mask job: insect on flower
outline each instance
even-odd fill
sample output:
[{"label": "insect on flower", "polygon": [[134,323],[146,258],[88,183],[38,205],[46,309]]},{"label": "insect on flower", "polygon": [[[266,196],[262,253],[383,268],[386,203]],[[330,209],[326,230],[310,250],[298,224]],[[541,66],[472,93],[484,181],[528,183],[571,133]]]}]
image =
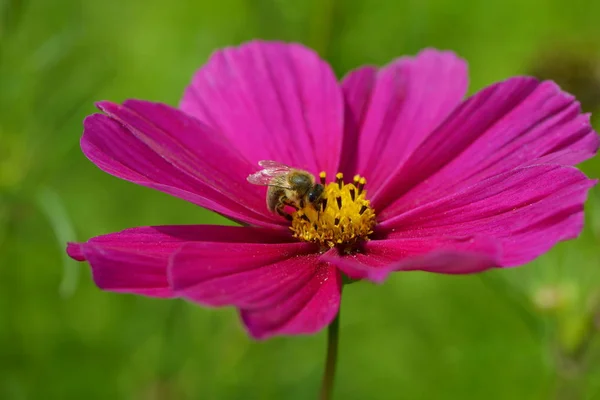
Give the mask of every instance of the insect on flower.
[{"label": "insect on flower", "polygon": [[292,217],[284,211],[284,206],[290,206],[296,209],[302,208],[309,204],[315,207],[319,207],[323,195],[325,179],[325,175],[323,174],[321,183],[316,183],[313,175],[305,171],[292,168],[277,162],[268,160],[263,160],[258,163],[263,169],[247,177],[247,180],[252,184],[268,186],[267,199],[267,207],[271,212],[275,212],[280,215],[291,221]]},{"label": "insect on flower", "polygon": [[468,76],[466,62],[451,52],[427,49],[412,57],[402,57],[381,68],[359,67],[338,83],[330,66],[313,51],[298,44],[256,41],[217,51],[194,76],[178,108],[147,101],[129,100],[121,104],[98,102],[99,113],[86,117],[81,145],[84,154],[101,169],[120,178],[165,192],[227,217],[243,226],[188,225],[139,227],[96,237],[82,243],[69,243],[67,250],[72,259],[89,262],[96,285],[104,290],[165,298],[183,298],[205,307],[235,306],[250,335],[255,338],[314,333],[329,325],[338,312],[344,277],[381,282],[392,272],[417,270],[449,274],[462,274],[522,265],[545,253],[559,241],[575,238],[583,228],[583,206],[589,189],[596,183],[573,166],[597,154],[599,139],[576,100],[552,82],[519,76],[492,85],[466,99]]}]

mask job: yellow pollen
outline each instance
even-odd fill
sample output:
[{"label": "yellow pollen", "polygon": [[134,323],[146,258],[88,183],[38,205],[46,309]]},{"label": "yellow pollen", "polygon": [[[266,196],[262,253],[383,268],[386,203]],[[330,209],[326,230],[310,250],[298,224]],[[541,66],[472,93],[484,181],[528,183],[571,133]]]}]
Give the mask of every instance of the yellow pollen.
[{"label": "yellow pollen", "polygon": [[[355,244],[358,240],[368,240],[369,235],[372,234],[376,221],[375,213],[366,197],[365,185],[366,179],[357,175],[353,179],[354,183],[347,184],[343,183],[343,173],[337,173],[335,182],[330,183],[325,186],[321,203],[315,205],[309,204],[293,213],[291,229],[294,237],[304,241],[317,243],[330,248],[337,246],[346,246]],[[325,183],[325,173],[321,172],[319,176],[322,183]]]}]

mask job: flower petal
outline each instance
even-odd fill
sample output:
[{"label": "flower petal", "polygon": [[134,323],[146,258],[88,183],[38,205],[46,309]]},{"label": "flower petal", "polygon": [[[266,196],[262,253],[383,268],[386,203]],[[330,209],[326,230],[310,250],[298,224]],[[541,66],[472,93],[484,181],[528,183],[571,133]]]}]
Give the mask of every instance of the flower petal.
[{"label": "flower petal", "polygon": [[293,291],[295,286],[299,286],[314,273],[314,266],[310,265],[311,258],[309,256],[315,249],[311,244],[298,242],[281,244],[239,243],[234,247],[227,243],[218,244],[210,242],[208,243],[195,243],[184,246],[173,256],[170,269],[172,287],[180,295],[198,303],[209,306],[219,306],[232,305],[243,308],[259,308],[273,303],[269,296],[286,295],[288,290]]},{"label": "flower petal", "polygon": [[331,323],[339,311],[342,281],[339,271],[332,266],[322,263],[318,263],[313,277],[297,291],[278,303],[262,309],[241,310],[241,317],[251,335],[258,339],[265,339],[274,335],[285,335],[308,334],[316,333]]},{"label": "flower petal", "polygon": [[171,259],[170,279],[177,295],[201,304],[211,306],[233,305],[241,309],[242,318],[252,336],[256,338],[264,338],[278,334],[300,334],[316,332],[329,323],[335,315],[339,305],[340,283],[336,269],[319,262],[315,247],[308,243],[272,244],[237,244],[234,248],[215,243],[196,243],[183,246]]},{"label": "flower petal", "polygon": [[376,67],[370,66],[365,66],[350,72],[342,81],[342,88],[344,96],[345,106],[344,121],[344,134],[340,164],[340,171],[349,177],[354,175],[358,167],[357,162],[359,155],[359,148],[358,144],[360,139],[361,129],[367,114],[372,93],[376,84],[378,71]]},{"label": "flower petal", "polygon": [[335,248],[322,255],[323,260],[331,263],[340,269],[352,279],[368,279],[378,283],[383,282],[391,272],[417,270],[439,273],[452,274],[461,274],[477,272],[499,266],[500,249],[499,244],[495,240],[479,236],[465,237],[405,238],[397,239],[375,240],[368,241],[364,244],[361,252],[350,256],[340,254]]},{"label": "flower petal", "polygon": [[343,131],[343,101],[341,92],[331,68],[313,51],[298,44],[253,41],[236,48],[228,48],[214,53],[206,65],[197,72],[191,84],[186,90],[180,106],[183,110],[209,125],[217,132],[225,136],[253,164],[263,159],[276,161],[317,173],[323,170],[332,176],[337,172]]},{"label": "flower petal", "polygon": [[574,238],[579,234],[583,226],[583,205],[588,191],[596,182],[586,178],[584,174],[573,167],[553,165],[540,165],[520,168],[487,179],[459,192],[419,206],[415,205],[413,209],[381,223],[378,227],[391,238],[401,238],[476,235],[487,236],[498,240],[502,247],[502,256],[499,263],[503,266],[516,266],[530,261],[548,250],[559,241]]},{"label": "flower petal", "polygon": [[97,105],[109,115],[95,114],[85,119],[81,146],[84,154],[102,170],[125,180],[163,191],[212,210],[238,221],[258,225],[274,226],[283,222],[268,212],[265,205],[265,189],[247,183],[246,177],[257,169],[227,144],[225,139],[215,134],[197,120],[180,111],[163,104],[134,100],[130,100],[121,105],[105,102]]},{"label": "flower petal", "polygon": [[371,191],[372,202],[379,211],[380,220],[385,220],[414,207],[466,188],[480,181],[521,166],[547,163],[565,165],[573,165],[593,156],[599,147],[599,139],[589,124],[589,115],[581,114],[580,106],[573,97],[563,92],[552,82],[540,82],[533,78],[518,77],[490,86],[466,101],[416,149],[400,170],[375,191]]},{"label": "flower petal", "polygon": [[78,261],[86,261],[90,263],[95,283],[100,289],[118,292],[131,293],[157,297],[174,297],[167,278],[168,262],[173,253],[183,245],[190,242],[205,241],[227,242],[230,247],[240,242],[249,243],[280,243],[293,240],[287,232],[254,228],[222,226],[193,226],[162,226],[134,228],[115,233],[95,237],[84,243],[69,243],[67,249],[68,255]]},{"label": "flower petal", "polygon": [[355,154],[355,157],[344,157],[345,164],[342,170],[360,174],[368,179],[370,185],[378,186],[403,163],[406,159],[449,114],[459,105],[467,90],[468,82],[467,63],[452,53],[428,49],[421,52],[415,57],[403,57],[376,72],[370,67],[362,68],[352,72],[344,79],[343,84],[347,112],[346,135],[354,139],[355,152],[344,147],[344,154]]}]

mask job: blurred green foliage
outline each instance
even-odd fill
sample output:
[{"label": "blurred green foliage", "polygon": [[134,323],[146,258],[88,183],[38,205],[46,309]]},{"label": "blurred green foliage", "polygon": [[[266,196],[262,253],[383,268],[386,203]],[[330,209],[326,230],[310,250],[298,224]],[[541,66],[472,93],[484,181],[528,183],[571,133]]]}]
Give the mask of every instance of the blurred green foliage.
[{"label": "blurred green foliage", "polygon": [[[302,42],[317,49],[334,67],[339,76],[362,63],[384,64],[396,57],[429,46],[455,50],[470,62],[472,91],[512,75],[539,71],[568,85],[569,71],[581,69],[556,67],[581,60],[592,66],[570,91],[584,90],[588,97],[599,83],[600,3],[590,0],[507,0],[500,2],[433,0],[322,0],[300,1],[283,0],[157,1],[0,0],[0,399],[307,399],[317,392],[324,354],[325,334],[254,342],[246,336],[233,309],[207,310],[179,301],[166,301],[100,292],[92,283],[87,266],[64,258],[64,242],[140,225],[220,223],[223,219],[183,201],[107,176],[85,159],[78,147],[82,118],[94,112],[93,101],[103,99],[120,101],[130,96],[176,104],[190,77],[214,49],[259,37]],[[337,399],[600,399],[599,345],[593,319],[600,305],[600,192],[595,188],[589,197],[586,233],[577,241],[562,244],[528,267],[473,276],[455,277],[418,273],[396,274],[381,287],[358,282],[344,291]],[[590,176],[600,177],[600,164],[594,159],[583,166]],[[592,92],[588,110],[597,106],[600,93]]]}]

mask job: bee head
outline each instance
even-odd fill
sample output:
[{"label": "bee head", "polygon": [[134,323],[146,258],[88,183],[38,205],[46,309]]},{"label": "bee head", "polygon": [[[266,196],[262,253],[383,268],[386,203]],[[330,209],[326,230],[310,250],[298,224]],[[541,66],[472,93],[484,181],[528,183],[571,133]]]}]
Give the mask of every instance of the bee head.
[{"label": "bee head", "polygon": [[320,200],[324,191],[324,186],[321,184],[315,184],[309,191],[307,194],[308,201],[311,203],[315,203]]}]

